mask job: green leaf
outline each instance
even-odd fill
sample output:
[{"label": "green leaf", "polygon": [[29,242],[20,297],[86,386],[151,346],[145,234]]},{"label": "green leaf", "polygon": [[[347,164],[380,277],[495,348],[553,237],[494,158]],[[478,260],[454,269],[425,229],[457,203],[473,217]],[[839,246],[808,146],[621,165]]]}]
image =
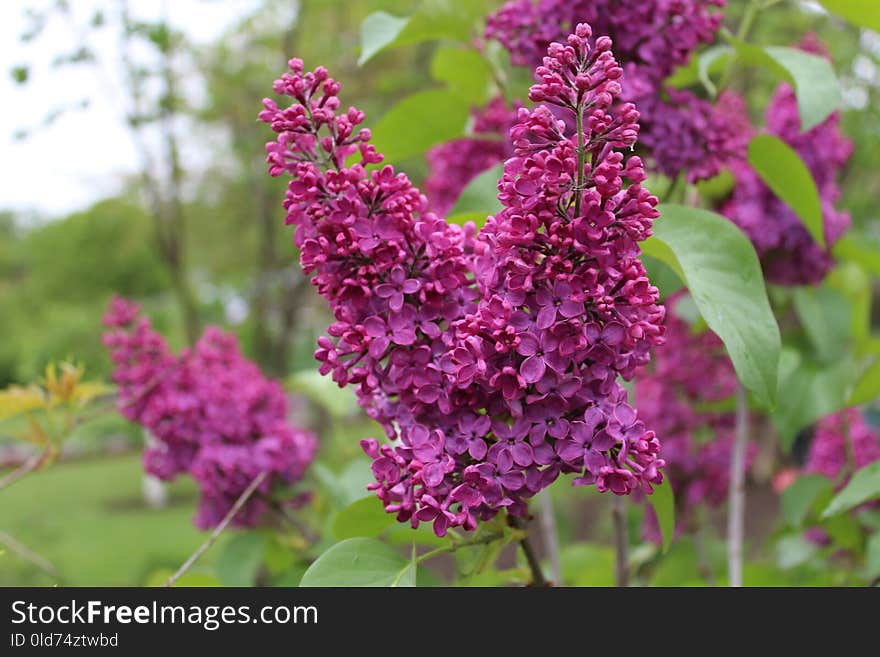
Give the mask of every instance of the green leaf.
[{"label": "green leaf", "polygon": [[469,116],[468,106],[456,93],[446,90],[429,90],[416,93],[404,99],[388,111],[378,123],[373,131],[373,143],[378,151],[384,153],[387,159],[393,161],[422,153],[435,144],[451,140],[462,135]]},{"label": "green leaf", "polygon": [[665,299],[684,287],[684,284],[671,267],[664,262],[654,257],[643,254],[642,261],[652,285],[656,286],[659,290],[661,300]]},{"label": "green leaf", "polygon": [[830,114],[839,109],[842,103],[842,96],[839,83],[831,63],[823,56],[808,53],[796,48],[770,46],[765,48],[768,55],[787,72],[790,81],[796,92],[801,122],[802,131],[806,132],[826,120]]},{"label": "green leaf", "polygon": [[848,404],[854,406],[870,402],[880,397],[880,357],[861,375],[848,399]]},{"label": "green leaf", "polygon": [[786,536],[780,539],[776,544],[777,558],[777,562],[780,568],[785,569],[790,569],[803,564],[813,557],[818,553],[819,549],[817,545],[798,534]]},{"label": "green leaf", "polygon": [[431,74],[435,80],[445,83],[471,105],[481,105],[486,101],[491,78],[491,70],[488,62],[476,50],[451,47],[444,47],[437,50],[431,63]]},{"label": "green leaf", "polygon": [[849,483],[832,500],[824,512],[823,517],[827,518],[846,511],[862,503],[880,496],[880,460],[857,470]]},{"label": "green leaf", "polygon": [[267,545],[267,536],[261,533],[252,531],[237,534],[227,543],[219,558],[217,565],[218,577],[224,586],[250,586],[254,585]]},{"label": "green leaf", "polygon": [[613,586],[615,582],[614,577],[614,571],[615,557],[613,551],[608,547],[585,543],[581,543],[566,546],[561,550],[560,557],[561,567],[564,583],[571,586]]},{"label": "green leaf", "polygon": [[501,210],[501,205],[497,198],[498,192],[498,182],[503,174],[503,164],[499,164],[483,172],[470,181],[460,195],[449,214],[453,216],[465,213],[477,213],[483,215],[483,221],[477,224],[481,227],[489,215],[494,215]]},{"label": "green leaf", "polygon": [[821,495],[832,490],[831,482],[824,476],[816,474],[809,474],[801,476],[781,493],[781,508],[782,516],[789,525],[796,528],[801,526],[808,514],[810,509]]},{"label": "green leaf", "polygon": [[409,18],[402,18],[394,16],[383,11],[377,11],[367,16],[362,23],[360,28],[361,46],[361,52],[357,65],[363,65],[376,54],[394,42],[409,22]]},{"label": "green leaf", "polygon": [[415,586],[415,573],[410,560],[402,558],[395,550],[374,538],[349,538],[332,546],[317,559],[304,574],[300,583],[300,587],[366,587]]},{"label": "green leaf", "polygon": [[880,32],[880,5],[874,0],[819,0],[820,4],[824,6],[828,11],[858,26]]},{"label": "green leaf", "polygon": [[774,193],[790,207],[803,223],[815,241],[824,249],[825,243],[822,208],[816,184],[810,172],[798,154],[782,140],[772,135],[757,135],[748,145],[748,159],[749,163]]},{"label": "green leaf", "polygon": [[823,363],[833,363],[843,357],[846,349],[850,331],[851,310],[848,302],[842,295],[826,286],[816,288],[799,288],[794,291],[794,305],[801,323],[810,339],[815,352]]},{"label": "green leaf", "polygon": [[771,416],[772,421],[780,435],[780,440],[785,450],[790,448],[796,436],[797,432],[822,417],[846,407],[846,396],[851,384],[853,373],[853,364],[850,358],[843,358],[838,362],[823,366],[803,357],[797,352],[791,349],[784,349],[780,362],[779,379],[780,383],[778,403]]},{"label": "green leaf", "polygon": [[660,485],[653,486],[653,493],[647,497],[657,517],[663,541],[662,551],[666,553],[674,540],[675,532],[675,513],[674,496],[671,483],[667,474]]},{"label": "green leaf", "polygon": [[371,494],[354,502],[339,512],[336,516],[333,523],[333,533],[337,540],[356,537],[375,537],[382,533],[386,528],[395,523],[395,516],[386,512],[380,501],[375,495]]},{"label": "green leaf", "polygon": [[717,95],[717,89],[710,77],[710,72],[720,71],[724,69],[733,53],[733,49],[728,46],[719,45],[708,48],[700,54],[697,60],[697,77],[704,87],[709,93],[713,97]]},{"label": "green leaf", "polygon": [[748,238],[728,219],[706,210],[676,205],[661,205],[661,217],[654,223],[654,236],[642,244],[645,252],[665,262],[683,279],[707,324],[724,342],[740,381],[766,406],[771,407],[776,403],[779,360],[781,347],[779,329],[769,303],[758,258]]},{"label": "green leaf", "polygon": [[453,0],[422,0],[414,13],[409,18],[398,18],[384,12],[376,12],[368,16],[361,25],[361,54],[358,64],[362,65],[378,53],[386,49],[441,39],[450,39],[464,43],[468,42],[475,21],[487,13],[487,2],[470,2],[464,3]]},{"label": "green leaf", "polygon": [[866,560],[866,576],[872,579],[880,576],[880,531],[873,534],[868,540],[866,547],[865,562]]},{"label": "green leaf", "polygon": [[365,457],[359,456],[354,459],[340,472],[336,472],[328,467],[325,463],[318,461],[312,464],[310,470],[320,482],[322,486],[340,508],[344,508],[363,497],[367,491],[366,486],[374,480],[371,469],[370,461]]},{"label": "green leaf", "polygon": [[840,85],[830,62],[822,56],[812,54],[796,48],[772,46],[763,47],[728,38],[736,50],[737,58],[744,62],[768,68],[792,86],[795,90],[801,122],[801,130],[805,132],[821,123],[841,106],[842,100]]}]

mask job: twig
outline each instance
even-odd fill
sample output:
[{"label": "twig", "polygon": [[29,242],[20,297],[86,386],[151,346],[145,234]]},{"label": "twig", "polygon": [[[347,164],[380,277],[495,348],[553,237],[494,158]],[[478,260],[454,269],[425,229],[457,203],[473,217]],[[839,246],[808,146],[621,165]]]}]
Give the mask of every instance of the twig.
[{"label": "twig", "polygon": [[745,458],[748,439],[748,410],[745,390],[740,383],[737,392],[737,396],[735,441],[731,456],[727,536],[728,568],[729,587],[742,587],[743,550],[745,507]]},{"label": "twig", "polygon": [[541,587],[549,585],[544,576],[538,559],[533,547],[530,542],[527,536],[520,540],[520,544],[530,569],[532,577],[531,585]]},{"label": "twig", "polygon": [[629,541],[627,524],[626,519],[626,510],[624,504],[624,498],[615,494],[612,499],[612,515],[614,527],[615,541],[615,551],[616,555],[615,568],[616,585],[619,587],[629,587]]},{"label": "twig", "polygon": [[286,509],[276,501],[270,501],[270,507],[282,521],[287,523],[301,534],[308,542],[313,544],[318,542],[319,536],[299,518],[292,514],[288,513]]},{"label": "twig", "polygon": [[47,455],[48,451],[45,450],[36,452],[32,455],[17,468],[0,480],[0,490],[10,486],[30,472],[38,468]]},{"label": "twig", "polygon": [[710,586],[716,586],[717,584],[705,546],[703,539],[704,535],[703,527],[699,526],[693,535],[693,541],[697,559],[698,570],[701,576]]},{"label": "twig", "polygon": [[257,475],[233,505],[226,515],[215,528],[207,539],[166,582],[164,586],[169,587],[185,573],[217,540],[222,533],[248,500],[269,474],[265,471]]},{"label": "twig", "polygon": [[549,490],[545,490],[540,496],[540,511],[539,518],[542,534],[543,544],[550,560],[552,577],[554,581],[559,585],[562,581],[560,550],[557,524],[553,501],[551,496]]},{"label": "twig", "polygon": [[51,562],[19,542],[6,532],[0,530],[0,542],[4,545],[27,561],[35,565],[51,576],[56,578],[59,577],[59,572]]}]

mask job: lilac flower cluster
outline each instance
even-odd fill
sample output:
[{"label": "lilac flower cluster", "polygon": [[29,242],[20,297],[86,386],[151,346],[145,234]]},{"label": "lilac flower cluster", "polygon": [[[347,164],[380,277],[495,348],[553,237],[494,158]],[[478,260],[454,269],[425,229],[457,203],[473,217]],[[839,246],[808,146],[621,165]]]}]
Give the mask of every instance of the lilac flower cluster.
[{"label": "lilac flower cluster", "polygon": [[880,437],[868,426],[862,413],[858,408],[850,408],[825,417],[816,424],[805,468],[805,472],[820,474],[833,481],[840,489],[846,484],[854,471],[880,460]]},{"label": "lilac flower cluster", "polygon": [[[666,344],[655,356],[648,368],[637,376],[634,392],[642,419],[663,436],[663,456],[666,463],[666,471],[675,490],[677,529],[684,531],[690,529],[694,519],[694,511],[701,503],[716,508],[726,501],[729,482],[730,457],[735,435],[735,412],[722,407],[736,392],[737,380],[733,366],[719,337],[709,329],[695,334],[690,325],[678,317],[676,309],[684,295],[677,294],[666,300]],[[660,543],[661,537],[655,514],[648,513],[642,530],[649,540]],[[747,453],[747,468],[755,456],[756,446],[750,443]]]},{"label": "lilac flower cluster", "polygon": [[287,400],[279,383],[265,379],[259,369],[241,355],[234,336],[209,327],[192,349],[183,351],[178,357],[171,353],[163,337],[152,329],[148,318],[138,316],[138,305],[118,297],[111,302],[103,322],[111,329],[103,336],[115,366],[113,380],[118,386],[118,408],[125,417],[146,427],[159,443],[146,451],[144,461],[147,472],[167,480],[187,471],[197,482],[202,496],[194,524],[203,529],[215,527],[254,479],[262,472],[270,473],[232,522],[239,526],[255,526],[266,512],[269,496],[276,487],[297,482],[315,455],[317,444],[314,435],[287,423]]},{"label": "lilac flower cluster", "polygon": [[[339,86],[322,67],[308,73],[296,58],[274,90],[295,100],[284,110],[268,98],[261,116],[280,136],[267,147],[270,174],[291,176],[285,204],[304,268],[332,308],[335,320],[315,356],[340,385],[357,384],[360,403],[385,429],[393,444],[363,440],[376,480],[370,487],[400,522],[431,522],[438,536],[451,527],[471,528],[505,508],[513,515],[525,515],[527,500],[564,473],[577,473],[576,483],[623,495],[662,481],[658,439],[637,417],[616,377],[628,378],[649,359],[648,348],[662,342],[662,308],[640,262],[638,242],[649,235],[657,201],[640,183],[646,178],[639,158],[621,154],[636,141],[638,113],[632,105],[617,103],[622,71],[611,53],[611,39],[599,37],[590,48],[591,28],[581,24],[565,43],[552,43],[529,96],[541,106],[519,110],[511,135],[513,150],[498,188],[504,209],[475,238],[473,227],[450,226],[428,209],[425,197],[389,165],[368,171],[365,165],[379,161],[367,130],[353,131],[364,115],[353,108],[337,115]],[[363,161],[346,168],[344,159],[359,148]],[[569,122],[558,120],[549,107],[574,115]],[[580,116],[582,132],[565,131]]]},{"label": "lilac flower cluster", "polygon": [[[815,284],[821,281],[834,264],[829,249],[850,227],[850,215],[834,207],[840,196],[837,178],[852,153],[852,144],[840,131],[840,115],[837,111],[811,130],[802,133],[796,95],[791,87],[783,83],[776,91],[766,111],[766,127],[768,132],[784,141],[800,155],[816,182],[822,206],[824,234],[828,249],[824,250],[816,243],[795,213],[769,189],[744,159],[730,166],[736,178],[736,187],[721,211],[741,228],[753,242],[768,280],[783,285]],[[813,50],[817,47],[809,40],[805,48]]]},{"label": "lilac flower cluster", "polygon": [[666,99],[649,94],[637,102],[644,118],[641,143],[649,152],[658,172],[673,178],[686,171],[686,180],[691,183],[712,178],[725,168],[743,160],[753,132],[744,99],[733,91],[721,92],[714,105],[686,90],[666,89]]},{"label": "lilac flower cluster", "polygon": [[517,103],[512,110],[501,96],[492,99],[484,108],[473,111],[473,136],[444,143],[430,149],[426,155],[431,169],[423,184],[433,212],[443,216],[447,214],[467,184],[480,173],[503,161],[512,154],[512,146],[505,137],[516,120]]},{"label": "lilac flower cluster", "polygon": [[678,66],[687,63],[695,49],[713,41],[724,16],[714,9],[725,6],[724,0],[512,0],[488,18],[486,36],[500,41],[510,52],[514,63],[530,67],[539,62],[549,42],[561,37],[569,26],[580,20],[590,23],[596,34],[610,35],[616,45],[616,54],[625,71],[622,99],[638,104],[642,118],[640,146],[648,153],[657,170],[673,178],[685,171],[690,182],[711,178],[733,159],[742,159],[751,131],[742,99],[731,91],[723,94],[714,105],[688,91],[665,88],[664,81]]}]

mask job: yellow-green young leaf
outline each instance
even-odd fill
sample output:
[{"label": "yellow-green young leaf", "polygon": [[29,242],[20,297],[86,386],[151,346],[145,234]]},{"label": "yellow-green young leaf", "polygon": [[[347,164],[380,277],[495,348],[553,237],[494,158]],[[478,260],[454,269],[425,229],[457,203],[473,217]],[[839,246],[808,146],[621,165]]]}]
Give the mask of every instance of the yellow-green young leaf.
[{"label": "yellow-green young leaf", "polygon": [[702,209],[675,205],[661,205],[661,217],[654,223],[654,237],[644,243],[648,248],[647,253],[667,263],[685,282],[702,316],[708,325],[724,342],[740,381],[765,406],[772,407],[776,402],[778,368],[781,345],[779,329],[769,303],[759,262],[751,242],[734,224],[724,217]]},{"label": "yellow-green young leaf", "polygon": [[875,0],[819,0],[820,4],[824,6],[828,11],[858,26],[867,28],[880,33],[880,4]]},{"label": "yellow-green young leaf", "polygon": [[384,154],[388,160],[393,161],[422,153],[435,144],[451,140],[462,135],[469,116],[468,104],[457,94],[448,90],[429,90],[414,94],[404,99],[388,111],[378,123],[373,131],[373,143],[378,151]]},{"label": "yellow-green young leaf", "polygon": [[491,70],[488,62],[476,50],[459,47],[442,47],[437,50],[431,63],[431,73],[434,79],[440,82],[444,82],[452,89],[459,93],[464,100],[473,105],[481,105],[487,100],[491,77]]},{"label": "yellow-green young leaf", "polygon": [[333,545],[314,562],[304,574],[300,583],[300,587],[368,587],[415,586],[415,572],[411,560],[402,558],[398,552],[385,544],[373,538],[351,538]]},{"label": "yellow-green young leaf", "polygon": [[672,544],[675,533],[675,514],[674,497],[672,485],[667,474],[662,484],[654,486],[654,492],[647,498],[655,512],[661,532],[663,544],[662,551],[666,552]]},{"label": "yellow-green young leaf", "polygon": [[778,197],[788,205],[800,219],[813,238],[821,247],[825,247],[822,207],[817,188],[811,173],[797,153],[783,141],[772,135],[758,135],[750,143],[748,149],[748,161],[762,179]]},{"label": "yellow-green young leaf", "polygon": [[8,419],[20,414],[43,408],[47,402],[41,389],[34,385],[26,387],[16,386],[10,386],[4,390],[0,390],[0,421]]},{"label": "yellow-green young leaf", "polygon": [[469,222],[473,222],[479,230],[485,223],[488,217],[488,215],[482,212],[462,212],[445,217],[447,222],[446,223],[459,225],[463,226]]},{"label": "yellow-green young leaf", "polygon": [[97,397],[109,394],[115,389],[111,386],[99,381],[88,381],[78,384],[74,389],[71,396],[71,401],[84,406]]},{"label": "yellow-green young leaf", "polygon": [[870,402],[880,397],[880,357],[860,376],[848,400],[849,405],[858,405]]},{"label": "yellow-green young leaf", "polygon": [[823,517],[827,518],[844,512],[867,501],[880,498],[880,460],[856,471],[849,483],[834,497],[824,512]]},{"label": "yellow-green young leaf", "polygon": [[499,164],[483,172],[470,181],[460,195],[450,212],[451,216],[467,213],[479,213],[484,215],[483,224],[487,215],[494,215],[501,209],[501,205],[497,198],[498,192],[498,182],[503,174],[503,164]]},{"label": "yellow-green young leaf", "polygon": [[376,537],[396,521],[394,514],[386,512],[381,501],[376,495],[371,494],[354,502],[337,513],[332,525],[334,537],[338,540],[357,537]]}]

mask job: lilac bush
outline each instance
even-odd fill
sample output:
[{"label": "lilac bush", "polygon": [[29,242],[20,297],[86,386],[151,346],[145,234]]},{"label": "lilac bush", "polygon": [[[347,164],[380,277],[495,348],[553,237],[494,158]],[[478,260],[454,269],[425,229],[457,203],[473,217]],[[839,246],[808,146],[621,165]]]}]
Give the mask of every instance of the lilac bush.
[{"label": "lilac bush", "polygon": [[192,348],[174,356],[163,337],[152,328],[148,318],[139,316],[139,306],[122,298],[114,298],[103,320],[109,329],[103,338],[115,364],[113,379],[118,387],[118,409],[125,417],[149,430],[158,443],[145,452],[144,463],[146,471],[166,481],[186,472],[199,484],[201,496],[195,523],[201,530],[216,526],[259,473],[269,473],[254,494],[232,521],[237,526],[255,526],[262,519],[274,489],[298,482],[314,456],[318,443],[311,433],[291,425],[287,420],[288,403],[281,385],[264,377],[258,367],[242,356],[234,336],[210,326]]},{"label": "lilac bush", "polygon": [[[513,149],[498,188],[503,209],[481,232],[448,224],[428,209],[427,198],[390,166],[366,168],[381,161],[355,107],[339,112],[338,85],[322,67],[305,73],[301,59],[293,59],[273,90],[294,100],[288,108],[266,98],[261,116],[279,136],[267,145],[269,174],[291,176],[284,204],[305,269],[336,317],[315,353],[322,371],[341,385],[356,384],[360,403],[385,429],[391,444],[362,440],[376,479],[370,486],[400,522],[431,522],[438,536],[451,527],[472,528],[506,508],[511,515],[524,516],[527,500],[564,473],[576,473],[575,483],[622,495],[662,482],[659,439],[638,417],[617,377],[628,379],[649,360],[649,348],[662,342],[664,311],[640,261],[638,242],[650,236],[657,200],[640,183],[646,178],[639,157],[623,155],[637,140],[639,115],[632,103],[620,103],[622,70],[611,53],[611,39],[599,37],[591,48],[591,29],[582,23],[564,43],[551,43],[529,96],[539,106],[519,109],[509,138]],[[359,152],[361,161],[346,167],[347,157]]]}]

